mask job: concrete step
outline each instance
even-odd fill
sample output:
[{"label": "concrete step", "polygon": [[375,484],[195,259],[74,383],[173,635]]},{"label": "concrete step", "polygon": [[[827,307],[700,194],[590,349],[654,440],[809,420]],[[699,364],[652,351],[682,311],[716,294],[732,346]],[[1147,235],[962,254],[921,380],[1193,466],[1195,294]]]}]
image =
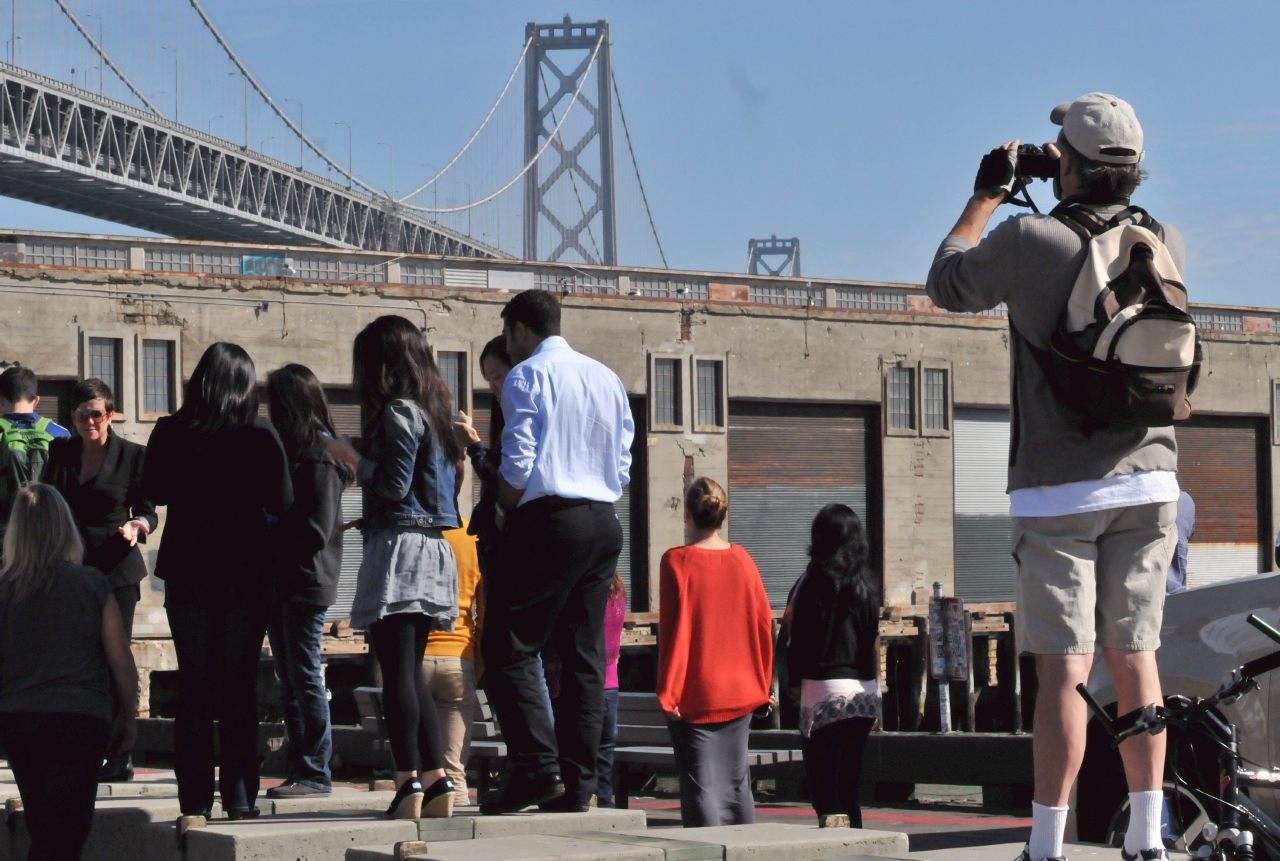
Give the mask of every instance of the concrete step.
[{"label": "concrete step", "polygon": [[[459,808],[452,819],[392,820],[384,816],[394,792],[372,792],[339,787],[329,796],[273,800],[259,797],[259,818],[237,822],[224,820],[218,804],[207,828],[189,831],[185,861],[291,858],[340,861],[350,846],[367,844],[390,845],[402,840],[424,840],[434,843],[523,836],[552,832],[644,830],[645,814],[638,810],[595,810],[584,813],[549,814],[534,812],[483,818],[475,807]],[[83,855],[84,861],[184,861],[177,842],[175,822],[180,812],[177,798],[99,798],[93,824]],[[17,810],[0,821],[0,861],[18,861],[25,858],[30,844],[23,811]]]},{"label": "concrete step", "polygon": [[[815,826],[769,823],[689,829],[677,828],[548,834],[520,837],[500,837],[461,843],[427,842],[428,850],[422,861],[550,861],[567,858],[576,861],[807,861],[818,858],[856,855],[871,856],[902,856],[908,851],[907,836],[901,833],[855,829],[819,829]],[[346,861],[394,861],[394,845],[353,847],[346,853]]]}]

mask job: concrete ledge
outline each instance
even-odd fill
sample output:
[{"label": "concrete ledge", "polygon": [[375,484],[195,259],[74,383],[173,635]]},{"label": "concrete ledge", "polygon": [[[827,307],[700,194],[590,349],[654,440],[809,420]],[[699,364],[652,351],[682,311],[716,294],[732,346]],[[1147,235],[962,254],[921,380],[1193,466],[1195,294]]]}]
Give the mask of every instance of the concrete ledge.
[{"label": "concrete ledge", "polygon": [[[561,837],[542,835],[503,837],[463,842],[447,842],[429,846],[428,854],[422,857],[424,861],[556,861],[561,858],[576,861],[665,861],[664,854],[660,848],[601,842],[573,837]],[[352,848],[346,851],[345,861],[394,861],[392,845],[372,845]]]},{"label": "concrete ledge", "polygon": [[581,813],[547,813],[533,812],[494,816],[485,816],[469,812],[458,818],[471,819],[474,823],[474,839],[483,839],[536,834],[560,834],[593,831],[630,831],[646,829],[647,822],[644,810],[606,809],[597,809]]},{"label": "concrete ledge", "polygon": [[[720,845],[724,850],[723,861],[807,861],[826,856],[856,854],[878,856],[905,855],[909,850],[908,838],[904,833],[850,828],[819,829],[815,826],[774,823],[761,823],[750,825],[718,826],[702,828],[662,829],[661,834],[677,839]],[[638,832],[642,836],[650,836],[655,832]]]},{"label": "concrete ledge", "polygon": [[343,861],[349,847],[377,843],[391,844],[419,839],[416,825],[413,821],[397,820],[358,814],[313,816],[300,814],[237,822],[212,821],[207,828],[187,832],[185,861],[277,861],[281,859],[305,859],[309,861]]},{"label": "concrete ledge", "polygon": [[[479,839],[471,842],[445,842],[429,846],[425,861],[550,861],[566,857],[575,861],[807,861],[821,857],[858,855],[879,857],[906,854],[909,845],[905,834],[857,829],[822,829],[806,826],[769,823],[765,824],[688,829],[674,828],[651,831],[587,832]],[[348,850],[345,861],[394,861],[392,845],[354,847]]]}]

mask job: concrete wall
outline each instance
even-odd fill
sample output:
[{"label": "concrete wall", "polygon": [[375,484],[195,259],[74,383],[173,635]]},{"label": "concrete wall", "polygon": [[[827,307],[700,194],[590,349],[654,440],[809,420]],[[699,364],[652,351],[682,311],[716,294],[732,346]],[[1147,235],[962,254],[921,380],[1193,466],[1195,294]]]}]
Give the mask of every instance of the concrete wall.
[{"label": "concrete wall", "polygon": [[[399,313],[423,325],[436,348],[468,350],[472,358],[470,382],[484,384],[475,360],[482,345],[501,330],[499,312],[510,296],[504,291],[468,291],[389,285],[345,284],[131,272],[14,267],[0,270],[6,312],[0,319],[0,367],[18,362],[45,376],[72,378],[82,375],[85,335],[110,334],[133,344],[138,337],[177,337],[184,378],[209,344],[222,339],[241,343],[254,359],[261,376],[287,362],[302,361],[328,385],[350,385],[350,343],[361,328],[381,313]],[[564,333],[575,347],[614,368],[633,395],[646,396],[650,355],[724,357],[728,398],[883,405],[885,368],[897,364],[948,368],[955,406],[1008,406],[1008,332],[1004,319],[937,314],[922,296],[913,298],[914,313],[860,311],[708,301],[652,300],[635,297],[574,295],[565,298]],[[935,581],[953,584],[953,450],[949,433],[914,433],[883,433],[881,460],[884,576],[887,600],[894,605],[919,602]],[[728,486],[727,434],[660,431],[641,426],[647,453],[650,600],[656,610],[659,559],[666,549],[683,541],[681,501],[687,475],[707,475]],[[1206,376],[1194,399],[1197,411],[1269,417],[1273,380],[1280,379],[1280,337],[1263,332],[1206,334]],[[152,426],[128,405],[117,428],[127,438],[145,442]],[[1271,447],[1272,499],[1280,476],[1280,452]],[[717,292],[742,299],[746,294],[727,277]],[[162,614],[149,620],[144,611],[140,624],[162,624]],[[1272,505],[1272,531],[1280,527],[1280,515]]]}]

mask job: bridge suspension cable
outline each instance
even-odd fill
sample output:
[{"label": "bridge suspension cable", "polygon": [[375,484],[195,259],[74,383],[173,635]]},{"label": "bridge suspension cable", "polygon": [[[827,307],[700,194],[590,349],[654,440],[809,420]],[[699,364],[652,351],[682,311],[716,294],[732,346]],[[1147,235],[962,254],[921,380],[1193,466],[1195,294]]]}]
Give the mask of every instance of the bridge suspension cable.
[{"label": "bridge suspension cable", "polygon": [[[360,180],[330,157],[299,128],[284,111],[279,108],[242,62],[202,8],[197,0],[190,0],[191,5],[232,62],[258,94],[281,120],[314,152],[332,168],[352,182],[376,197],[386,197],[386,195]],[[62,0],[58,0],[61,6]]]},{"label": "bridge suspension cable", "polygon": [[162,112],[157,109],[108,56],[104,50],[85,28],[63,0],[56,0],[57,4],[61,10],[95,51],[101,59],[148,109],[159,116],[164,116]]},{"label": "bridge suspension cable", "polygon": [[644,187],[625,115],[615,74],[611,74],[611,81],[618,106],[625,137],[645,210],[664,268],[670,268],[667,261],[656,227]]},{"label": "bridge suspension cable", "polygon": [[[420,212],[441,214],[461,212],[474,208],[494,200],[510,188],[526,174],[539,159],[554,140],[558,138],[561,128],[577,102],[589,74],[584,72],[565,111],[544,143],[534,155],[513,178],[496,191],[481,199],[462,206],[443,208],[422,207],[400,201],[401,205],[408,209]],[[595,62],[604,40],[602,35],[597,41],[587,64],[588,71]]]},{"label": "bridge suspension cable", "polygon": [[428,188],[449,170],[467,151],[487,125],[505,96],[511,84],[518,73],[532,43],[532,38],[526,40],[525,44],[512,72],[494,103],[480,125],[459,152],[441,169],[427,181],[413,191],[401,198],[398,202],[403,203]]}]

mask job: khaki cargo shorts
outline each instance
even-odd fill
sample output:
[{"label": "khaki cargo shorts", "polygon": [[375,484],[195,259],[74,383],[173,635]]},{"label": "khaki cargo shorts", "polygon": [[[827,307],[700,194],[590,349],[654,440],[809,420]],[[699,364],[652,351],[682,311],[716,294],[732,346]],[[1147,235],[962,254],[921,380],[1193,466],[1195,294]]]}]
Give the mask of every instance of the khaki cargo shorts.
[{"label": "khaki cargo shorts", "polygon": [[1020,652],[1036,654],[1093,654],[1096,644],[1112,649],[1150,651],[1158,648],[1168,566],[1177,542],[1176,503],[1155,503],[1061,516],[1012,518],[1012,552],[1017,565],[1017,643]]}]

